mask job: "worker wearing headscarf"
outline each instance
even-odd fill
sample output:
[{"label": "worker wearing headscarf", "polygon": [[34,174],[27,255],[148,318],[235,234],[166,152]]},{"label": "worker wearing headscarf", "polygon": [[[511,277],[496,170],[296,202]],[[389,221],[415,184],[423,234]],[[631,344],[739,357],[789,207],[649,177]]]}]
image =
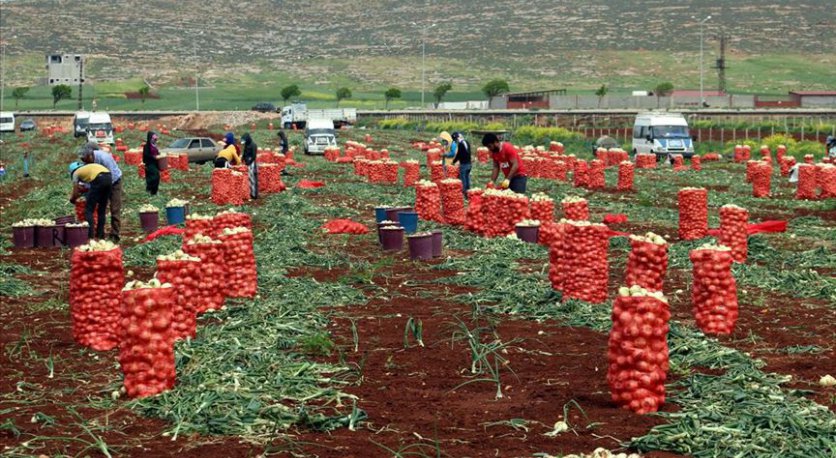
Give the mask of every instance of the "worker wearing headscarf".
[{"label": "worker wearing headscarf", "polygon": [[152,131],[148,131],[145,143],[143,147],[143,161],[145,170],[146,190],[152,196],[157,194],[160,180],[160,172],[157,159],[159,155],[159,151],[156,144],[158,139],[157,134]]},{"label": "worker wearing headscarf", "polygon": [[446,169],[447,159],[455,157],[455,144],[450,133],[446,131],[443,131],[439,134],[438,139],[441,143],[443,147],[442,156],[442,164]]},{"label": "worker wearing headscarf", "polygon": [[249,133],[245,133],[241,138],[243,146],[243,161],[248,167],[250,190],[251,199],[257,199],[258,195],[258,169],[256,157],[257,153],[257,144],[252,139]]},{"label": "worker wearing headscarf", "polygon": [[235,147],[237,155],[240,156],[241,154],[241,149],[236,140],[233,133],[228,131],[225,135],[225,136],[224,140],[227,146],[232,145]]}]

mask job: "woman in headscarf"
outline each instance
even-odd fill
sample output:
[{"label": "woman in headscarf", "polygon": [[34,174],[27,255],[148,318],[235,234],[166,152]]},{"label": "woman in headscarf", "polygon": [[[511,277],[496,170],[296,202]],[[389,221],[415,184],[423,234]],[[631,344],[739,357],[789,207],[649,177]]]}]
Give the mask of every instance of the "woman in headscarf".
[{"label": "woman in headscarf", "polygon": [[249,133],[245,133],[241,138],[243,146],[243,162],[248,166],[250,190],[251,199],[257,199],[258,195],[258,168],[256,159],[257,151],[257,144],[252,139]]},{"label": "woman in headscarf", "polygon": [[149,130],[143,149],[143,161],[145,170],[146,190],[152,196],[157,194],[160,180],[160,172],[157,160],[159,153],[156,143],[158,139],[157,133]]},{"label": "woman in headscarf", "polygon": [[236,141],[233,133],[228,131],[225,135],[224,142],[225,140],[226,145],[232,145],[236,148],[236,152],[240,157],[241,153],[241,149],[240,146]]},{"label": "woman in headscarf", "polygon": [[[277,134],[279,138],[279,147],[281,154],[287,156],[289,148],[288,138],[284,130],[279,130]],[[286,176],[290,175],[286,167],[281,171],[281,175]]]},{"label": "woman in headscarf", "polygon": [[443,149],[442,154],[442,165],[446,173],[447,158],[454,158],[456,154],[456,145],[452,138],[451,134],[446,131],[442,131],[439,135],[438,139],[442,145]]}]

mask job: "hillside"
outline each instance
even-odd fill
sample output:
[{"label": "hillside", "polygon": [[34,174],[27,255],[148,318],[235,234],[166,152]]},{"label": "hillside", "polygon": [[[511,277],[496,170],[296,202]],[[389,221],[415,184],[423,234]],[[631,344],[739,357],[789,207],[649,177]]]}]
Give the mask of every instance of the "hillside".
[{"label": "hillside", "polygon": [[[364,2],[247,0],[234,3],[218,0],[154,0],[119,2],[100,0],[29,0],[1,2],[0,24],[10,57],[19,67],[8,78],[23,80],[40,76],[43,54],[50,51],[80,52],[91,56],[89,75],[98,80],[143,77],[172,83],[198,66],[207,78],[230,78],[230,69],[247,72],[281,72],[306,81],[339,84],[341,79],[360,85],[416,83],[414,67],[420,64],[421,30],[410,23],[437,24],[426,33],[429,81],[451,79],[459,86],[474,87],[487,70],[515,78],[524,86],[536,85],[537,80],[561,77],[562,84],[610,76],[608,62],[633,55],[614,73],[628,82],[648,69],[641,56],[664,56],[673,61],[667,69],[696,68],[694,60],[699,46],[699,27],[691,16],[714,15],[705,27],[707,68],[715,53],[717,32],[731,34],[730,56],[784,55],[832,53],[836,46],[831,27],[836,19],[831,0],[740,2],[732,0],[683,1],[532,0],[524,2],[465,0],[455,2],[369,1]],[[665,72],[664,64],[655,70]]]}]

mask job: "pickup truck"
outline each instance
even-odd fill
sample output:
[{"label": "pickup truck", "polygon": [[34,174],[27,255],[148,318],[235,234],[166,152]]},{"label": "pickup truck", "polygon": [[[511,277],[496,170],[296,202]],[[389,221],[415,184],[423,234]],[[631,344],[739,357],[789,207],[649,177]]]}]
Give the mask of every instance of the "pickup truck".
[{"label": "pickup truck", "polygon": [[212,139],[208,137],[184,137],[176,140],[169,146],[160,150],[160,154],[179,154],[186,153],[189,157],[189,162],[201,164],[213,161],[217,154],[221,149],[219,145]]}]

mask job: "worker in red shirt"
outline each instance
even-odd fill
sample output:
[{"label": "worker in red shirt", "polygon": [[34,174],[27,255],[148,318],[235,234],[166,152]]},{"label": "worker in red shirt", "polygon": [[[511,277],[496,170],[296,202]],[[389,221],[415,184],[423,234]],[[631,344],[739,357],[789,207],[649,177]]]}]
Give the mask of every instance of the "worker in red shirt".
[{"label": "worker in red shirt", "polygon": [[524,167],[515,148],[510,143],[504,142],[500,142],[499,138],[493,133],[489,133],[484,135],[481,143],[490,151],[493,161],[493,169],[491,179],[491,183],[495,183],[501,170],[505,177],[504,181],[500,184],[501,188],[506,189],[510,188],[514,192],[522,194],[526,192],[527,178]]}]

